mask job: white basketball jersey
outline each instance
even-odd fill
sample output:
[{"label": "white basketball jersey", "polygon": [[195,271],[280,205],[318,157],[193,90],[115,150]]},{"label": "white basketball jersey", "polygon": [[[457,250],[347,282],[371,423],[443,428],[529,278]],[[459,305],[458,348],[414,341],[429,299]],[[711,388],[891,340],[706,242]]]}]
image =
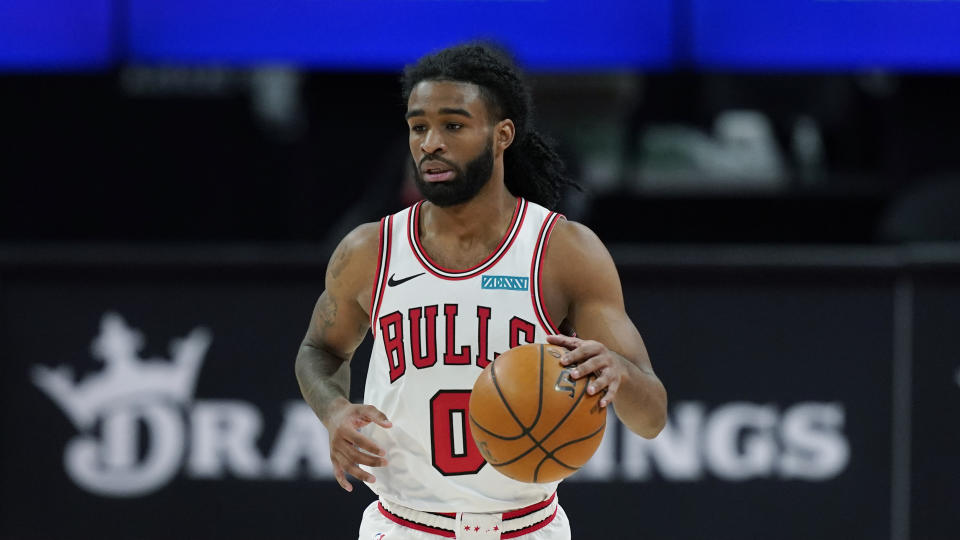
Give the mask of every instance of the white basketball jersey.
[{"label": "white basketball jersey", "polygon": [[558,332],[540,299],[540,269],[549,235],[560,215],[520,198],[507,232],[497,248],[484,261],[467,270],[447,270],[432,261],[419,243],[418,224],[423,201],[381,220],[380,255],[370,314],[374,340],[363,400],[384,412],[394,426],[387,429],[371,424],[361,430],[387,452],[388,467],[369,469],[378,479],[368,486],[382,498],[414,509],[436,512],[500,512],[527,506],[550,497],[559,482],[543,484],[520,483],[501,474],[485,462],[470,435],[467,409],[470,392],[483,367],[504,351],[521,344],[539,342]]}]

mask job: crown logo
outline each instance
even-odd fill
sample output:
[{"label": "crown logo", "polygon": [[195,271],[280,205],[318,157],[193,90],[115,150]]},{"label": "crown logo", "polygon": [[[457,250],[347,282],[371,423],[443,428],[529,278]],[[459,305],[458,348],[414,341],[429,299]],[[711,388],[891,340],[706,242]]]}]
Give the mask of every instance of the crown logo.
[{"label": "crown logo", "polygon": [[66,414],[80,431],[92,428],[98,417],[108,409],[137,402],[166,400],[185,406],[192,398],[200,366],[212,339],[209,331],[200,327],[194,329],[184,338],[173,339],[169,345],[170,360],[157,358],[143,359],[138,356],[145,342],[143,334],[128,325],[121,315],[110,311],[102,316],[100,333],[91,344],[91,354],[105,365],[104,370],[75,383],[72,367],[62,365],[55,368],[35,366],[31,374],[34,383],[48,395]]}]

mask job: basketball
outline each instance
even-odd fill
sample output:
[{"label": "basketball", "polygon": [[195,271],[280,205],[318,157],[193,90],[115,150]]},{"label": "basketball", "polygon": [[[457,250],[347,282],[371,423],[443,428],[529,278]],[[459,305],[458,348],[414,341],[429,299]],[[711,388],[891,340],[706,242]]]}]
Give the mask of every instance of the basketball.
[{"label": "basketball", "polygon": [[606,421],[606,409],[598,406],[602,392],[591,396],[585,391],[593,375],[575,381],[568,375],[573,366],[562,366],[560,360],[565,348],[547,344],[530,344],[516,347],[502,354],[486,367],[475,382],[469,402],[469,413],[471,434],[486,461],[502,474],[521,482],[542,483],[556,481],[571,475],[586,463],[597,449],[602,439]]}]

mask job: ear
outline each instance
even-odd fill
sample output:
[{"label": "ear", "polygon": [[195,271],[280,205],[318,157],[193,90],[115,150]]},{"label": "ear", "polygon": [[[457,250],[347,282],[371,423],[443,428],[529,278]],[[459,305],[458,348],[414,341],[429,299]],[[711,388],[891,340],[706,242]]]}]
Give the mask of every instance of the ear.
[{"label": "ear", "polygon": [[494,126],[494,142],[496,147],[497,153],[503,153],[513,142],[516,134],[514,122],[509,119],[503,119]]}]

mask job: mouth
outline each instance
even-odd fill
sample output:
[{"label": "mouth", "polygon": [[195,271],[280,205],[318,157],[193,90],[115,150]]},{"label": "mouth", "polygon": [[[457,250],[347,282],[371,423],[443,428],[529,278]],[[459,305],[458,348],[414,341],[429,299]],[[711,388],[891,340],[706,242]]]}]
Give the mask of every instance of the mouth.
[{"label": "mouth", "polygon": [[455,174],[454,170],[447,166],[439,164],[429,164],[421,168],[422,176],[426,182],[443,182],[448,181],[454,178]]}]

